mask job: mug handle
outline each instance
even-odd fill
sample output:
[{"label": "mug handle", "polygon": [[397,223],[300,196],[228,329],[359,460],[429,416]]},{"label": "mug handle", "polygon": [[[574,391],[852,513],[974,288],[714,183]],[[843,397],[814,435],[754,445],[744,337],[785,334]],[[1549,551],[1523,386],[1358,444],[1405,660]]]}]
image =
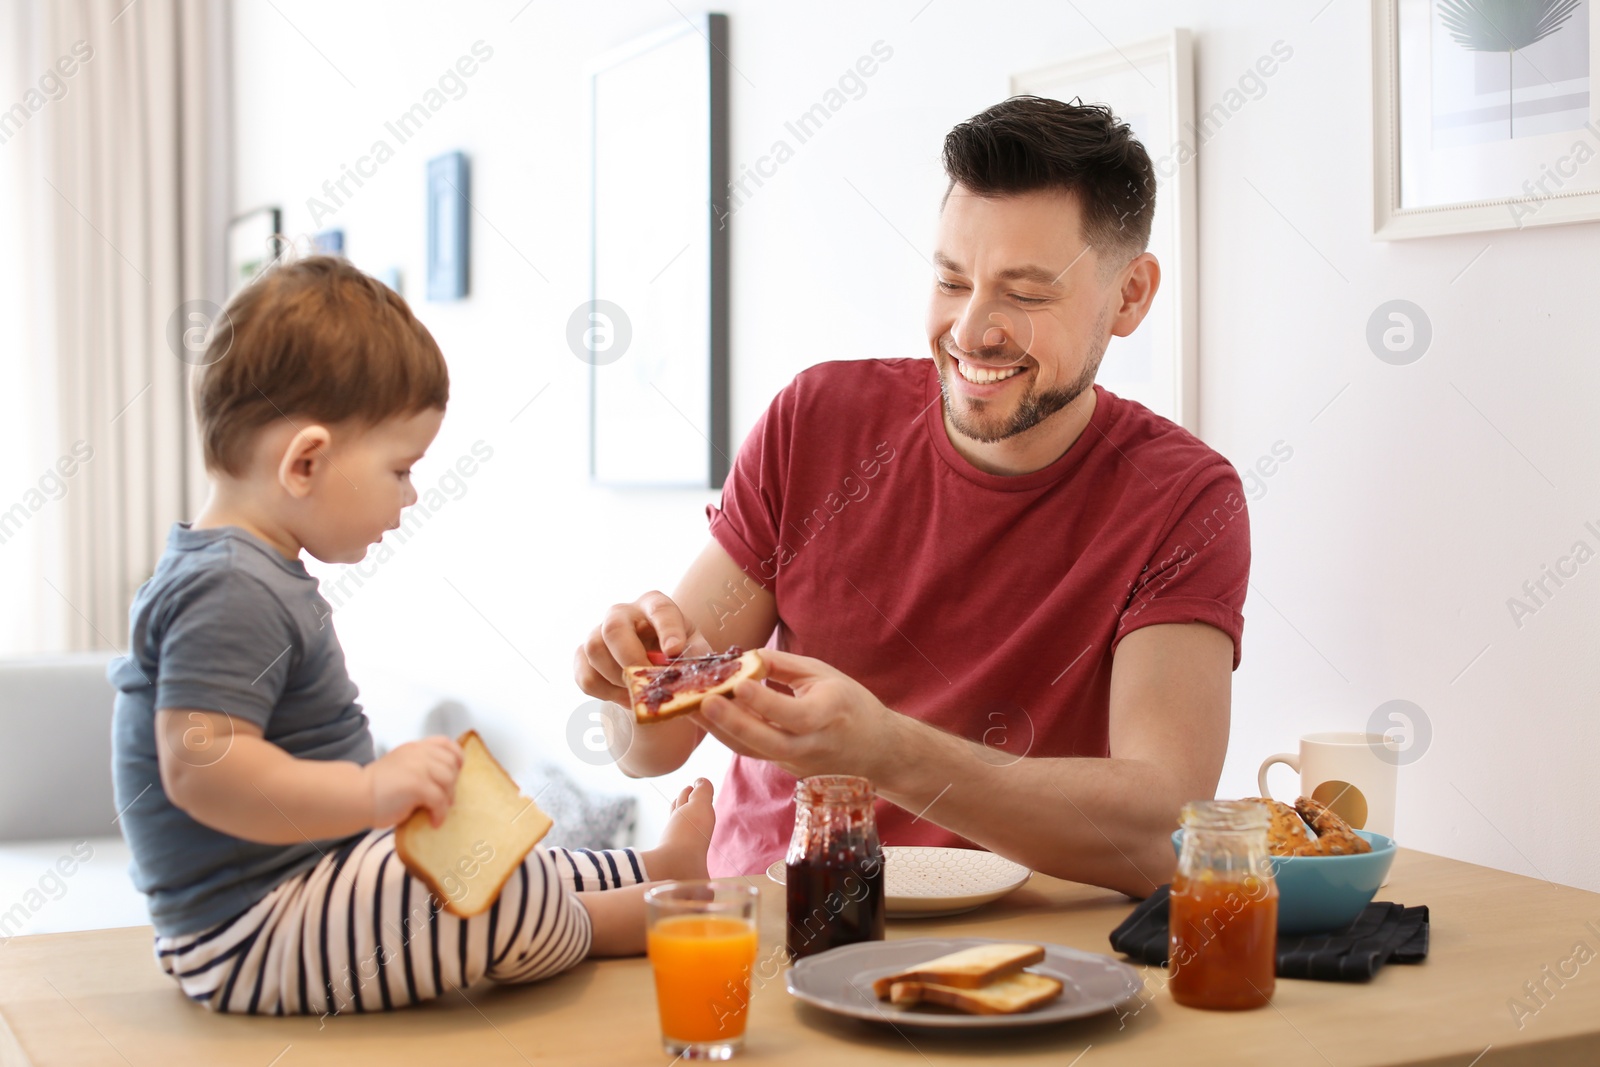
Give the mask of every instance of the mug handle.
[{"label": "mug handle", "polygon": [[1270,798],[1267,782],[1267,776],[1269,768],[1278,762],[1287,765],[1298,775],[1300,771],[1300,761],[1297,754],[1282,753],[1271,756],[1262,763],[1258,773],[1258,785],[1260,796]]}]

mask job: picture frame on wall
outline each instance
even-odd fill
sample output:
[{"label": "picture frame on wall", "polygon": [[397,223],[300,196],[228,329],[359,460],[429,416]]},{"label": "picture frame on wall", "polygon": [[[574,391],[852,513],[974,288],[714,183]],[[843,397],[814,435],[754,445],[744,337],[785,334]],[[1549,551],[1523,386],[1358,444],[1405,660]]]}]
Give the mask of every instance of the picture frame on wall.
[{"label": "picture frame on wall", "polygon": [[314,254],[325,255],[342,256],[346,255],[345,242],[345,234],[343,228],[331,228],[311,235],[311,248]]},{"label": "picture frame on wall", "polygon": [[427,187],[428,191],[426,297],[433,302],[465,299],[469,291],[470,229],[468,217],[470,181],[468,162],[463,152],[455,151],[430,159],[427,164]]},{"label": "picture frame on wall", "polygon": [[1194,433],[1199,431],[1198,391],[1196,161],[1203,139],[1194,128],[1192,36],[1186,28],[1175,28],[1162,36],[1080,56],[1058,64],[1011,76],[1010,91],[1083,104],[1106,104],[1119,121],[1126,122],[1150,155],[1156,178],[1156,204],[1148,250],[1160,262],[1161,282],[1146,318],[1130,336],[1112,338],[1095,381],[1118,396],[1136,401]]},{"label": "picture frame on wall", "polygon": [[1600,164],[1590,164],[1600,151],[1600,23],[1591,0],[1372,0],[1374,238],[1385,240],[1514,229],[1600,219]]},{"label": "picture frame on wall", "polygon": [[237,291],[250,283],[283,254],[285,243],[282,233],[282,210],[275,206],[265,206],[239,215],[229,221],[226,232],[226,249],[227,295],[231,298]]},{"label": "picture frame on wall", "polygon": [[568,322],[567,341],[574,354],[590,365],[590,472],[593,483],[615,487],[720,489],[731,465],[729,402],[729,76],[727,15],[708,13],[692,16],[603,54],[588,66],[591,145],[591,254],[589,295]]}]

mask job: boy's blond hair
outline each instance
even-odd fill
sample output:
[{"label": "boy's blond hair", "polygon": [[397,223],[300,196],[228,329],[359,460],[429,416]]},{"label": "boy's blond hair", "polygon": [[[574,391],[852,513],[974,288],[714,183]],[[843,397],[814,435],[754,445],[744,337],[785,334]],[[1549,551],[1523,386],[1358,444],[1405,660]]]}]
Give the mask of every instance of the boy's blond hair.
[{"label": "boy's blond hair", "polygon": [[277,265],[234,296],[207,346],[207,365],[197,384],[197,416],[207,470],[237,476],[243,474],[258,432],[277,419],[333,424],[351,420],[368,425],[448,404],[448,372],[438,345],[398,294],[337,256],[314,255]]}]

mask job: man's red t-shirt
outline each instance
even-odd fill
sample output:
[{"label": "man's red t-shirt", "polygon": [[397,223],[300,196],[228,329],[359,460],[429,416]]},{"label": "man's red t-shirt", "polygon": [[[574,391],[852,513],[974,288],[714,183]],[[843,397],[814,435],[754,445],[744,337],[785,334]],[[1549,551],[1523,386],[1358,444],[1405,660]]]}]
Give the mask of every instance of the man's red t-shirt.
[{"label": "man's red t-shirt", "polygon": [[[923,358],[824,363],[802,372],[778,395],[742,445],[717,507],[708,507],[711,533],[738,564],[774,594],[779,618],[773,646],[823,660],[866,685],[887,707],[987,746],[999,765],[1027,757],[1106,757],[1112,657],[1121,637],[1144,625],[1201,621],[1229,634],[1238,666],[1249,562],[1248,522],[1241,480],[1228,461],[1181,427],[1099,387],[1093,421],[1066,453],[1042,470],[1015,477],[984,473],[963,460],[947,438],[934,363]],[[713,876],[759,872],[785,854],[793,823],[794,777],[769,763],[737,756],[716,799],[718,816],[710,857]],[[876,819],[885,845],[971,845],[937,824],[938,812],[909,812],[880,799]],[[715,606],[719,620],[740,607],[736,590]]]}]

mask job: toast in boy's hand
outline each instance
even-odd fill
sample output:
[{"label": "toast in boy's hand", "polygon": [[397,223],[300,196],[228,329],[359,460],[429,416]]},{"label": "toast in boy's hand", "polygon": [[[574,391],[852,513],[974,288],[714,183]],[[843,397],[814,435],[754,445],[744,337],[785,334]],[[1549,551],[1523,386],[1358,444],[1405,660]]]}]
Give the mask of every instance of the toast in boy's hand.
[{"label": "toast in boy's hand", "polygon": [[910,969],[878,978],[872,985],[877,996],[902,1006],[923,1002],[943,1005],[976,1014],[1009,1014],[1025,1011],[1057,997],[1063,986],[1057,979],[1022,971],[1024,967],[1041,962],[1046,954],[1041,946],[1015,943],[999,943],[972,947],[930,960]]},{"label": "toast in boy's hand", "polygon": [[1062,983],[1054,978],[1025,971],[1002,977],[987,985],[977,988],[965,988],[919,981],[902,981],[891,984],[889,998],[892,1004],[907,1006],[918,1003],[938,1004],[972,1014],[991,1015],[1013,1014],[1027,1011],[1056,998],[1062,991]]},{"label": "toast in boy's hand", "polygon": [[729,693],[743,679],[759,680],[766,677],[767,667],[758,651],[745,652],[735,646],[723,652],[701,657],[685,657],[647,666],[629,666],[623,671],[637,723],[660,722],[695,710],[707,696]]},{"label": "toast in boy's hand", "polygon": [[476,731],[469,730],[458,739],[464,757],[452,804],[441,827],[433,828],[427,809],[419,809],[395,829],[395,852],[410,872],[427,884],[444,909],[461,918],[470,918],[490,908],[508,879],[553,824],[551,819],[530,800],[522,796],[515,782],[491,755]]}]

